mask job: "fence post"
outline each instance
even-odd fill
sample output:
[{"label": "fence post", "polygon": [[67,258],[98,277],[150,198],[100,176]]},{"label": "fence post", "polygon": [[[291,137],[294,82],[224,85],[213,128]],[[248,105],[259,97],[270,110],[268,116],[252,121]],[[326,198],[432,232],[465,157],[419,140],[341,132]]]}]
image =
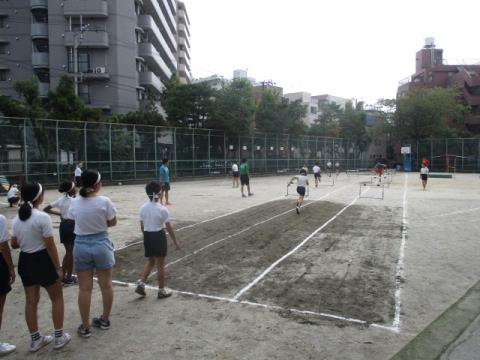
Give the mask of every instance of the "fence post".
[{"label": "fence post", "polygon": [[195,176],[195,141],[195,128],[193,128],[192,131],[192,176]]},{"label": "fence post", "polygon": [[267,135],[265,132],[264,139],[264,147],[265,167],[265,173],[268,173],[268,158],[267,139]]},{"label": "fence post", "polygon": [[56,138],[56,158],[57,176],[57,182],[60,183],[60,159],[59,152],[60,154],[59,145],[58,126],[59,122],[57,120],[56,122],[55,134]]},{"label": "fence post", "polygon": [[113,170],[112,151],[112,124],[109,124],[109,153],[110,171],[110,179],[112,183],[113,181]]},{"label": "fence post", "polygon": [[134,179],[137,179],[136,168],[136,127],[137,126],[133,125],[132,133],[133,137],[133,156],[134,174]]},{"label": "fence post", "polygon": [[226,134],[224,131],[223,136],[223,144],[224,162],[224,174],[227,175],[227,151],[226,138]]},{"label": "fence post", "polygon": [[[174,141],[173,147],[174,151],[175,167],[175,178],[177,178],[177,170],[178,166],[177,159],[177,147],[176,130],[178,129],[174,128],[174,136],[173,143]],[[156,170],[157,172],[157,169]]]},{"label": "fence post", "polygon": [[23,139],[24,159],[24,169],[25,177],[24,182],[28,182],[28,158],[27,139],[27,120],[25,117],[24,121],[23,130]]},{"label": "fence post", "polygon": [[154,178],[156,178],[157,174],[157,127],[154,127]]},{"label": "fence post", "polygon": [[252,133],[251,138],[251,150],[252,166],[252,172],[256,172],[254,171],[255,167],[255,163],[254,146],[254,136]]},{"label": "fence post", "polygon": [[211,130],[208,130],[208,154],[209,174],[210,176],[211,171],[211,167],[210,169],[211,163],[211,157],[210,148],[211,142],[210,138],[211,134]]},{"label": "fence post", "polygon": [[434,140],[430,139],[430,151],[431,167],[433,168],[434,159],[433,156],[433,141]]},{"label": "fence post", "polygon": [[462,140],[461,154],[462,158],[461,157],[462,167],[462,171],[464,171],[464,140],[466,140],[462,138],[461,140]]},{"label": "fence post", "polygon": [[85,122],[84,127],[84,156],[85,168],[88,168],[88,164],[87,149],[87,122]]}]

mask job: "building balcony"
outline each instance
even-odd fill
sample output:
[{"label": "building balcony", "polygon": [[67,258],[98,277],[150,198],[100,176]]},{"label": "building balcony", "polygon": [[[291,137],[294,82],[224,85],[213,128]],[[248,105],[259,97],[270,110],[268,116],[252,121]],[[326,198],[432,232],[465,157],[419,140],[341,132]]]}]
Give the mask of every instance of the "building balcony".
[{"label": "building balcony", "polygon": [[154,39],[163,50],[170,63],[169,65],[170,69],[175,69],[177,66],[177,62],[173,53],[167,44],[160,30],[151,15],[139,15],[138,18],[138,26],[144,30],[148,31],[153,35]]},{"label": "building balcony", "polygon": [[149,67],[159,74],[162,80],[167,81],[171,78],[172,72],[167,65],[155,48],[152,43],[139,43],[138,48],[139,56],[145,59]]},{"label": "building balcony", "polygon": [[35,9],[48,9],[48,0],[30,0],[30,7],[32,10]]},{"label": "building balcony", "polygon": [[[185,50],[189,54],[190,44],[187,38],[185,37],[179,37],[178,40],[178,44],[179,46],[183,46]],[[190,56],[189,57],[190,59]]]},{"label": "building balcony", "polygon": [[90,30],[82,32],[82,35],[77,35],[80,33],[68,31],[64,33],[64,45],[68,47],[74,47],[74,37],[77,36],[78,46],[80,48],[84,47],[93,48],[109,48],[109,37],[107,32],[102,30]]},{"label": "building balcony", "polygon": [[181,77],[184,77],[188,79],[189,80],[191,80],[191,75],[190,71],[186,65],[184,64],[179,64],[178,68],[178,72]]},{"label": "building balcony", "polygon": [[32,23],[31,26],[31,35],[32,39],[39,38],[48,38],[48,23]]},{"label": "building balcony", "polygon": [[39,90],[39,96],[42,97],[47,97],[50,89],[50,85],[51,84],[47,83],[40,82],[39,84],[38,82]]},{"label": "building balcony", "polygon": [[165,89],[165,87],[161,81],[154,73],[150,71],[145,71],[147,72],[143,72],[139,73],[139,83],[141,86],[153,88],[155,90],[160,93]]},{"label": "building balcony", "polygon": [[169,44],[172,51],[176,51],[176,44],[175,35],[172,31],[166,18],[159,5],[158,1],[154,0],[144,0],[144,8],[146,12],[152,15],[154,19],[157,24],[161,24],[161,26],[164,30],[165,34],[164,38],[166,38]]},{"label": "building balcony", "polygon": [[98,80],[102,81],[108,80],[110,79],[110,75],[108,71],[108,68],[104,66],[95,66],[91,68],[86,72],[82,72],[81,75],[82,80],[89,81]]},{"label": "building balcony", "polygon": [[64,2],[64,16],[82,16],[92,18],[104,18],[108,17],[108,6],[107,1],[101,0],[69,0]]},{"label": "building balcony", "polygon": [[189,55],[186,51],[182,50],[179,50],[178,53],[178,58],[180,59],[184,59],[181,61],[184,61],[190,68],[190,59]]},{"label": "building balcony", "polygon": [[32,66],[35,68],[48,68],[49,66],[49,53],[47,52],[33,52],[32,55]]},{"label": "building balcony", "polygon": [[185,10],[181,9],[180,8],[177,12],[177,17],[179,20],[179,22],[182,22],[187,24],[188,26],[190,23],[189,19]]},{"label": "building balcony", "polygon": [[179,37],[185,37],[187,40],[188,42],[188,37],[190,37],[190,33],[188,28],[185,24],[179,23],[177,28]]}]

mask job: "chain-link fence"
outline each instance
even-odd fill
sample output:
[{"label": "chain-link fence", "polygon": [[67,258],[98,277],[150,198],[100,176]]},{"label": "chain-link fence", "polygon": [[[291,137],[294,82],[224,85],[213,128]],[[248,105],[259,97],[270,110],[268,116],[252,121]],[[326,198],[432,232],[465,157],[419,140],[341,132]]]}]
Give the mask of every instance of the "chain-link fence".
[{"label": "chain-link fence", "polygon": [[46,184],[56,184],[63,180],[72,178],[74,169],[81,160],[86,168],[97,168],[102,174],[102,181],[111,182],[152,179],[157,178],[158,169],[163,158],[170,159],[170,170],[174,178],[222,175],[229,174],[233,162],[247,157],[252,173],[282,173],[295,171],[305,164],[310,168],[318,161],[322,167],[328,162],[339,164],[341,169],[352,169],[367,166],[364,157],[353,142],[345,139],[258,133],[248,136],[228,137],[222,131],[202,129],[173,128],[123,124],[13,118],[0,117],[0,173],[13,182],[36,180]]}]

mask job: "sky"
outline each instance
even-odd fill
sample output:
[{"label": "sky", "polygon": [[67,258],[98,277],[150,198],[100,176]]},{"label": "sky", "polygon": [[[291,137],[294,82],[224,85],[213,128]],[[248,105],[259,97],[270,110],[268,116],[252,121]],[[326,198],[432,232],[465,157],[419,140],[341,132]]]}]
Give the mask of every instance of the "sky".
[{"label": "sky", "polygon": [[184,0],[191,23],[191,64],[193,77],[198,78],[217,74],[231,79],[235,68],[248,70],[248,76],[260,81],[271,80],[284,89],[284,93],[302,91],[308,92],[313,95],[328,94],[354,99],[372,104],[379,98],[395,98],[399,81],[413,74],[415,70],[415,53],[422,48],[426,37],[434,37],[437,48],[444,48],[444,58],[450,63],[469,63],[480,62],[480,44],[478,40],[478,15],[480,11],[480,0],[439,1],[435,0],[293,0]]}]

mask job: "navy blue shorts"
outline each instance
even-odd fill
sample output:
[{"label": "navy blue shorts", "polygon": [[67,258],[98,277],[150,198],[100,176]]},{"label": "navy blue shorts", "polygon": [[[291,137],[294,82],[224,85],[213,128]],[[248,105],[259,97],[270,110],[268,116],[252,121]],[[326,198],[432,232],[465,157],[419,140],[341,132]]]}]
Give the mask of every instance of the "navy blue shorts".
[{"label": "navy blue shorts", "polygon": [[152,257],[165,257],[167,254],[167,240],[166,235],[164,230],[156,232],[150,232],[144,231],[143,236],[144,234],[144,243],[145,257],[149,258]]},{"label": "navy blue shorts", "polygon": [[298,194],[301,196],[305,196],[306,188],[302,186],[297,186],[297,190],[296,188]]},{"label": "navy blue shorts", "polygon": [[11,291],[10,280],[10,271],[7,264],[4,259],[2,254],[0,252],[0,296],[6,295],[7,294]]},{"label": "navy blue shorts", "polygon": [[21,278],[24,287],[39,285],[43,287],[48,287],[54,284],[59,279],[54,265],[46,249],[33,253],[21,252],[19,256],[18,268],[18,272]]}]

